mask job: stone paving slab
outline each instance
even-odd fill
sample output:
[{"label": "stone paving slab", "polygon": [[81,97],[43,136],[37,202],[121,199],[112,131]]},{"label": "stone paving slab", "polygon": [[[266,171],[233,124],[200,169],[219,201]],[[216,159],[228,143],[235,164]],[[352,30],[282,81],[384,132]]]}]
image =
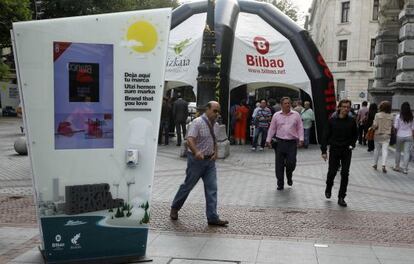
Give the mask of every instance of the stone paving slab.
[{"label": "stone paving slab", "polygon": [[34,244],[39,243],[38,239],[38,234],[39,232],[37,228],[10,227],[6,227],[2,226],[4,227],[0,227],[0,263],[6,263],[10,260],[20,255],[28,250],[27,246],[30,244],[30,248],[32,248]]},{"label": "stone paving slab", "polygon": [[221,234],[232,234],[256,236],[264,236],[284,238],[302,239],[354,243],[359,243],[393,245],[414,245],[414,215],[406,214],[359,212],[346,209],[340,211],[326,210],[288,208],[232,207],[234,206],[219,207],[219,212],[222,218],[230,221],[228,228],[217,228],[208,226],[205,219],[204,204],[189,204],[179,211],[179,221],[173,221],[168,218],[169,208],[169,203],[160,204],[154,203],[152,209],[151,228],[162,231],[170,231],[196,233]]},{"label": "stone paving slab", "polygon": [[[262,152],[251,152],[247,146],[232,146],[230,158],[217,162],[218,171],[219,203],[223,205],[295,208],[307,208],[337,210],[341,209],[334,203],[327,202],[324,197],[325,180],[328,166],[320,157],[320,152],[316,145],[306,150],[299,150],[297,167],[294,173],[294,188],[287,188],[281,193],[276,192],[276,181],[274,173],[274,152],[269,150]],[[414,169],[411,168],[410,173],[406,175],[390,170],[387,174],[371,169],[372,153],[368,153],[364,147],[358,147],[354,152],[351,168],[347,200],[352,210],[363,211],[407,213],[414,213]],[[153,200],[157,202],[171,202],[179,185],[184,180],[186,160],[177,158],[179,149],[172,146],[160,147],[158,151],[154,184]],[[190,203],[204,203],[204,197],[202,183],[199,183],[190,195],[188,201]],[[338,172],[335,182],[333,193],[334,198],[339,186],[340,176]],[[389,163],[391,163],[394,155],[390,154]]]},{"label": "stone paving slab", "polygon": [[[281,263],[288,264],[301,264],[342,263],[379,264],[390,263],[395,264],[400,263],[411,264],[414,254],[414,247],[408,248],[387,247],[366,245],[335,243],[328,243],[322,247],[313,242],[298,240],[288,240],[272,239],[261,237],[251,237],[222,235],[216,236],[182,233],[160,232],[151,230],[149,234],[152,239],[148,240],[147,258],[153,259],[152,263],[161,264],[230,264],[234,263],[247,264]],[[37,248],[32,246],[17,256],[4,263],[14,264],[43,263],[41,256]]]},{"label": "stone paving slab", "polygon": [[37,222],[34,202],[33,200],[33,196],[19,196],[1,195],[0,193],[0,212],[2,212],[0,216],[0,226],[37,226]]}]

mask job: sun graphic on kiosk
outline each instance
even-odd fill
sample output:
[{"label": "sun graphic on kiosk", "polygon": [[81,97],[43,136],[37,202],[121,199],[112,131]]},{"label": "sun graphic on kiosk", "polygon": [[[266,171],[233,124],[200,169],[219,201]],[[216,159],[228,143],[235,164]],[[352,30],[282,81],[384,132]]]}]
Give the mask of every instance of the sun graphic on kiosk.
[{"label": "sun graphic on kiosk", "polygon": [[151,19],[140,18],[142,19],[134,19],[132,23],[129,23],[129,27],[123,31],[125,31],[123,42],[122,40],[121,45],[127,47],[131,50],[131,53],[146,54],[151,53],[155,55],[157,51],[161,49],[159,43],[165,41],[162,39],[160,39],[161,32],[157,24],[151,22]]}]

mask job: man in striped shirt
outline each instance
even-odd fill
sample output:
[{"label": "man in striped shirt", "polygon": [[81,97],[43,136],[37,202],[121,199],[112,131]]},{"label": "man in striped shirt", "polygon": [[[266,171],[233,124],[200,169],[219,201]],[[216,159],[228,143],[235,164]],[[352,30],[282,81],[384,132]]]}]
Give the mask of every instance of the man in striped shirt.
[{"label": "man in striped shirt", "polygon": [[178,219],[178,212],[182,207],[188,196],[201,177],[204,184],[204,189],[206,201],[206,212],[208,225],[221,226],[226,226],[228,221],[220,219],[217,213],[217,175],[215,163],[217,156],[217,146],[216,135],[218,132],[218,125],[216,121],[220,111],[220,107],[219,103],[215,101],[211,101],[207,105],[205,113],[193,121],[190,126],[187,135],[187,143],[190,151],[187,154],[187,162],[186,177],[183,184],[181,184],[171,206],[170,217],[173,221]]}]

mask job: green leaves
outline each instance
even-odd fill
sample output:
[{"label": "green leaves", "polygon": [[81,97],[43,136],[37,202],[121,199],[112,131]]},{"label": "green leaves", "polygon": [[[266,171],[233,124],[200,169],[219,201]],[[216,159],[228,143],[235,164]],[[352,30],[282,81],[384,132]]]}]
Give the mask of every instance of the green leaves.
[{"label": "green leaves", "polygon": [[291,0],[258,0],[261,2],[265,2],[271,4],[275,6],[282,12],[291,18],[292,20],[297,21],[298,19],[298,10]]},{"label": "green leaves", "polygon": [[0,0],[0,48],[11,47],[10,32],[11,27],[12,29],[12,22],[23,21],[31,19],[32,14],[30,8],[30,0]]},{"label": "green leaves", "polygon": [[0,61],[0,80],[7,76],[9,72],[9,66]]},{"label": "green leaves", "polygon": [[44,5],[45,11],[44,18],[50,18],[65,17],[87,15],[105,13],[128,11],[167,7],[171,7],[175,8],[179,5],[177,0],[104,0],[106,1],[98,0],[45,0]]}]

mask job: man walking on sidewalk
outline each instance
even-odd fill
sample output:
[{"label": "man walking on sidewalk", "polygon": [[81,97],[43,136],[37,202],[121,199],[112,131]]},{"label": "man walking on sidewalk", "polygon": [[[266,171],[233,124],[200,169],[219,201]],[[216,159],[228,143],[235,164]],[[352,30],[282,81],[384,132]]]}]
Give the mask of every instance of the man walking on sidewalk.
[{"label": "man walking on sidewalk", "polygon": [[218,130],[218,125],[216,121],[220,111],[220,106],[218,102],[212,101],[207,104],[206,112],[201,116],[193,120],[189,128],[187,136],[187,141],[190,151],[187,155],[187,162],[186,177],[184,183],[180,185],[177,193],[172,203],[170,214],[172,220],[178,220],[178,212],[182,207],[188,196],[201,177],[203,181],[206,203],[206,211],[208,224],[216,226],[226,226],[229,222],[220,219],[217,213],[217,179],[215,161],[217,157],[217,144],[215,135]]},{"label": "man walking on sidewalk", "polygon": [[181,146],[182,136],[185,138],[186,134],[186,123],[188,116],[188,102],[183,99],[180,93],[178,93],[177,97],[179,98],[174,102],[173,107],[173,114],[174,120],[177,136],[177,146]]},{"label": "man walking on sidewalk", "polygon": [[304,148],[308,148],[310,139],[310,135],[311,129],[315,120],[314,112],[313,111],[310,107],[310,103],[309,101],[305,101],[304,104],[304,108],[301,113],[301,117],[303,122],[304,132]]},{"label": "man walking on sidewalk", "polygon": [[269,126],[272,116],[271,110],[267,107],[267,101],[263,98],[260,103],[260,106],[255,114],[253,118],[253,125],[255,126],[255,130],[252,149],[254,152],[257,148],[259,135],[261,134],[261,140],[259,150],[262,151],[264,150],[266,138],[267,136]]},{"label": "man walking on sidewalk", "polygon": [[325,126],[321,144],[322,158],[326,161],[328,157],[327,154],[327,145],[330,145],[329,152],[329,164],[326,183],[325,195],[327,199],[331,198],[331,194],[334,180],[341,163],[341,181],[338,196],[338,204],[346,208],[347,204],[344,199],[346,195],[350,165],[351,163],[352,151],[355,147],[358,135],[355,119],[349,116],[348,114],[351,108],[351,101],[344,99],[339,102],[337,114],[330,118],[327,125]]},{"label": "man walking on sidewalk", "polygon": [[277,181],[277,190],[284,190],[284,172],[286,167],[286,176],[288,185],[292,186],[293,182],[292,179],[292,175],[296,165],[297,146],[303,146],[304,134],[302,121],[299,113],[291,110],[291,99],[288,97],[283,97],[281,100],[282,111],[276,112],[272,118],[266,141],[266,146],[270,147],[272,139],[275,135],[276,144],[274,144],[276,164],[275,170]]},{"label": "man walking on sidewalk", "polygon": [[368,102],[363,100],[361,109],[358,112],[356,119],[356,121],[358,125],[358,141],[359,145],[366,145],[365,132],[366,130],[367,132],[367,128],[365,127],[368,116],[368,106],[367,108]]}]

